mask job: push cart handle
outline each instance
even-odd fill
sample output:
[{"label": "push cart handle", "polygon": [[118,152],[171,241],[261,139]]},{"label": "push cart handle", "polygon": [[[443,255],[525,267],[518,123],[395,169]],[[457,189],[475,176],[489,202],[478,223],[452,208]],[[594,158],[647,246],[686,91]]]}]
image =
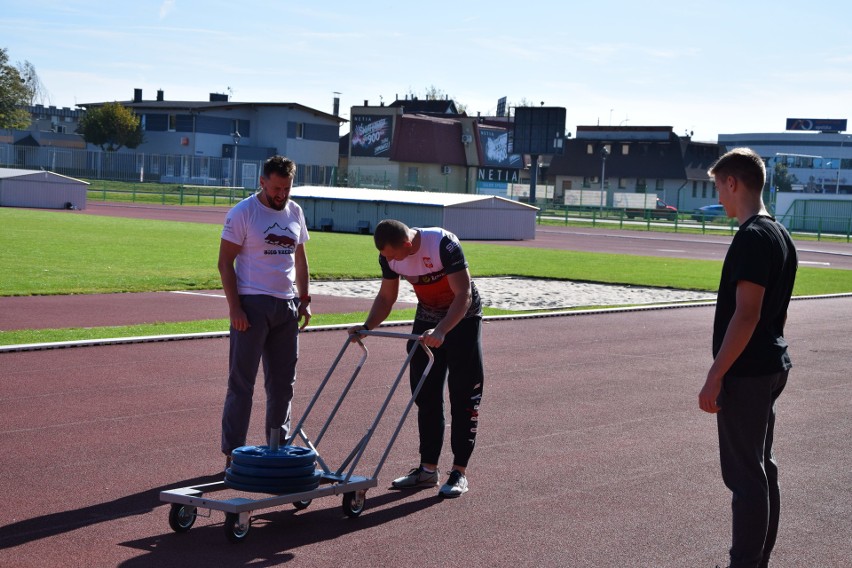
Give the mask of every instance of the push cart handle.
[{"label": "push cart handle", "polygon": [[405,333],[385,331],[365,330],[360,330],[355,333],[364,336],[372,336],[394,338],[410,340],[414,340],[416,341],[420,339],[421,335]]}]

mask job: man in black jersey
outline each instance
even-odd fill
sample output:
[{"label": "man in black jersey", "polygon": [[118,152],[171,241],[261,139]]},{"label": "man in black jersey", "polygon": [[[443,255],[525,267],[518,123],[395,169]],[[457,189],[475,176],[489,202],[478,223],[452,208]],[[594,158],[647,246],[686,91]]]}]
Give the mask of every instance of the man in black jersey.
[{"label": "man in black jersey", "polygon": [[717,414],[721,469],[724,482],[732,492],[732,544],[730,550],[730,568],[767,567],[777,535],[780,505],[778,470],[772,449],[776,412],[776,401],[785,386],[791,363],[783,333],[797,268],[796,249],[786,229],[767,212],[762,199],[762,191],[765,181],[765,166],[760,156],[748,148],[737,148],[723,155],[707,172],[714,178],[720,201],[729,217],[737,219],[740,225],[724,260],[718,292],[713,332],[713,362],[699,395],[699,406],[704,411]]},{"label": "man in black jersey", "polygon": [[[443,393],[446,384],[449,391],[453,464],[447,480],[438,492],[441,497],[457,498],[468,491],[466,469],[475,444],[484,379],[481,340],[482,309],[478,291],[469,273],[468,266],[457,236],[441,228],[410,228],[400,221],[390,219],[379,222],[374,233],[374,243],[380,254],[378,259],[382,274],[381,286],[365,323],[349,330],[353,334],[362,329],[373,329],[386,319],[398,297],[400,279],[404,279],[413,285],[418,301],[412,333],[417,334],[425,345],[432,349],[435,361],[416,399],[420,440],[420,464],[391,484],[396,488],[407,489],[437,486],[439,477],[438,466],[445,429]],[[429,361],[423,351],[418,349],[411,361],[410,376],[413,391]]]}]

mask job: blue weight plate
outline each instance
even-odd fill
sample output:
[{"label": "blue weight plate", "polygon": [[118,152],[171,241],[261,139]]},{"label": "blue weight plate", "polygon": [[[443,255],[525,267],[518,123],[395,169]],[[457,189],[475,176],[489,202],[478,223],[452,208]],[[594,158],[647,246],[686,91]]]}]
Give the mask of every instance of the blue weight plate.
[{"label": "blue weight plate", "polygon": [[231,481],[245,485],[250,485],[275,486],[281,488],[297,487],[314,483],[318,483],[322,477],[322,471],[316,471],[302,477],[280,478],[252,477],[252,476],[242,475],[234,472],[230,467],[226,472],[225,481]]},{"label": "blue weight plate", "polygon": [[275,452],[267,446],[243,446],[233,450],[231,455],[233,461],[242,465],[266,467],[297,467],[315,463],[317,455],[315,451],[308,448],[297,446],[281,446]]},{"label": "blue weight plate", "polygon": [[268,478],[289,478],[309,476],[313,474],[315,469],[315,464],[311,463],[303,466],[291,467],[265,467],[245,465],[232,461],[231,466],[233,473],[245,476]]}]

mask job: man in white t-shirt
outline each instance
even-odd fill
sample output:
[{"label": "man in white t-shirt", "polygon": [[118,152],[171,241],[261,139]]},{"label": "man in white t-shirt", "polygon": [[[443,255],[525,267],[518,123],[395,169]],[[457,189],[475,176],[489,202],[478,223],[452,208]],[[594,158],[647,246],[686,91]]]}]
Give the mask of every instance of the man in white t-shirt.
[{"label": "man in white t-shirt", "polygon": [[290,413],[298,354],[298,334],[310,321],[309,268],[304,245],[309,236],[301,207],[288,199],[297,167],[292,161],[281,156],[273,156],[265,162],[258,192],[238,203],[228,213],[221,236],[218,266],[229,308],[230,326],[229,378],[222,419],[221,451],[226,455],[226,468],[230,463],[230,454],[235,448],[245,445],[250,419],[253,392],[259,365],[263,359],[264,383],[267,398],[265,432],[268,441],[271,429],[280,428],[280,440],[286,440],[290,427]]}]

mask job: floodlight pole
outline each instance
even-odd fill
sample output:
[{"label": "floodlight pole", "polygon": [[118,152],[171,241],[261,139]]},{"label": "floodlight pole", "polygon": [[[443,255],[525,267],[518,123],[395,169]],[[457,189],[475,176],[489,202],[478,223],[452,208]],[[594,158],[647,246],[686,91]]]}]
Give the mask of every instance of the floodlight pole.
[{"label": "floodlight pole", "polygon": [[605,168],[606,160],[610,153],[605,144],[601,148],[602,168],[601,179],[600,183],[601,191],[601,202],[600,207],[601,213],[603,210],[605,200],[606,202],[605,177]]},{"label": "floodlight pole", "polygon": [[538,168],[538,164],[539,154],[531,154],[531,175],[530,182],[529,203],[533,205],[536,201],[536,188]]}]

